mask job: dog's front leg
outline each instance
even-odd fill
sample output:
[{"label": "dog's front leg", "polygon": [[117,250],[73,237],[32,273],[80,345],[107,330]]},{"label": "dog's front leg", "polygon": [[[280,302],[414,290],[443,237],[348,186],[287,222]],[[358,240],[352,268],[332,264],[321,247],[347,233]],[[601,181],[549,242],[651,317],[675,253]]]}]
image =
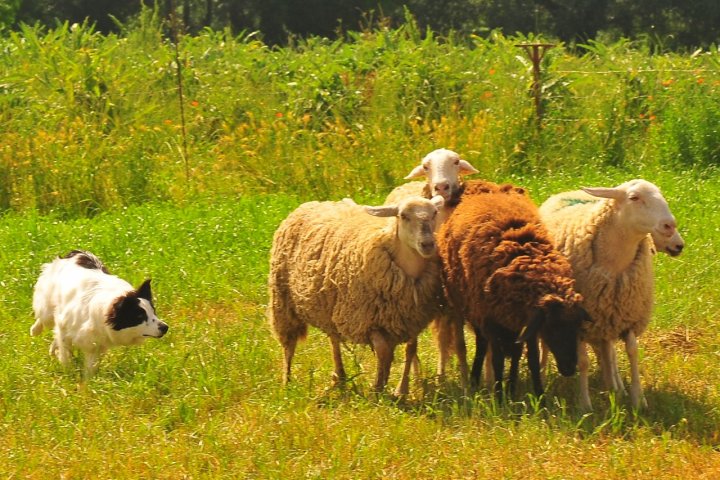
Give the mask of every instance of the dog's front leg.
[{"label": "dog's front leg", "polygon": [[95,350],[86,351],[84,356],[85,358],[85,363],[84,376],[85,380],[89,380],[96,372],[98,367],[99,360],[102,353],[101,349],[93,349]]}]

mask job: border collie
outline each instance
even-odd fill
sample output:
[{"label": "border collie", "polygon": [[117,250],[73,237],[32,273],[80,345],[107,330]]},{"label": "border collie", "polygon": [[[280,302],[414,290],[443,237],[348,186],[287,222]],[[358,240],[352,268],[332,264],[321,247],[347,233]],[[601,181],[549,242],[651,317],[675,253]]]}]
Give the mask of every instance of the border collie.
[{"label": "border collie", "polygon": [[154,310],[149,278],[136,290],[127,282],[110,273],[101,261],[90,252],[74,250],[66,255],[42,266],[42,271],[34,288],[33,307],[36,320],[29,331],[32,336],[37,336],[46,328],[54,330],[54,338],[50,346],[50,355],[55,355],[62,364],[67,366],[71,363],[73,346],[83,352],[85,359],[85,377],[89,378],[95,373],[100,356],[110,347],[141,344],[147,337],[160,338],[168,331],[168,325],[158,319]]}]

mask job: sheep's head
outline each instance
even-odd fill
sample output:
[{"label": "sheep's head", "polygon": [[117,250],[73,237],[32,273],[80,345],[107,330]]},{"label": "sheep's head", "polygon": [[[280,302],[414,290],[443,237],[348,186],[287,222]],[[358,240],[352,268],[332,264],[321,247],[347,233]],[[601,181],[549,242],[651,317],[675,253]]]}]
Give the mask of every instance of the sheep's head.
[{"label": "sheep's head", "polygon": [[670,210],[667,202],[657,186],[644,180],[636,179],[611,188],[599,187],[582,189],[587,193],[597,197],[612,199],[616,202],[618,217],[623,226],[630,231],[636,232],[640,236],[651,234],[657,249],[673,256],[679,255],[684,247],[684,242],[677,228],[676,221]]},{"label": "sheep's head", "polygon": [[421,177],[426,177],[431,196],[438,195],[442,196],[446,202],[458,200],[461,192],[460,185],[460,175],[465,174],[470,174],[478,172],[470,163],[462,159],[456,152],[445,149],[438,149],[429,153],[422,159],[421,164],[413,169],[404,179],[409,179]]},{"label": "sheep's head", "polygon": [[436,244],[433,234],[438,210],[444,203],[443,197],[437,195],[430,200],[418,196],[408,198],[395,205],[371,207],[366,207],[367,213],[380,217],[397,217],[397,235],[401,242],[424,258],[430,258],[436,254]]},{"label": "sheep's head", "polygon": [[581,297],[576,294],[576,300],[568,301],[554,295],[546,295],[541,301],[535,314],[518,338],[517,342],[523,342],[537,335],[545,342],[555,358],[559,372],[564,376],[574,376],[577,367],[578,357],[577,350],[578,338],[583,322],[590,321],[590,316],[580,304]]}]

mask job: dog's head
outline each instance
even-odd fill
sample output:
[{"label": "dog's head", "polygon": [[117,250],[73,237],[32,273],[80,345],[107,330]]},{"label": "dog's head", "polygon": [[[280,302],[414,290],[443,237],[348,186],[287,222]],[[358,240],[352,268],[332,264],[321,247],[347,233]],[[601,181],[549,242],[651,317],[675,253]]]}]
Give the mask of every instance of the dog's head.
[{"label": "dog's head", "polygon": [[149,337],[158,338],[162,337],[169,329],[168,325],[160,320],[155,314],[150,284],[151,280],[147,279],[138,289],[131,291],[115,300],[109,310],[106,321],[108,325],[115,333],[122,344],[135,344],[140,343]]}]

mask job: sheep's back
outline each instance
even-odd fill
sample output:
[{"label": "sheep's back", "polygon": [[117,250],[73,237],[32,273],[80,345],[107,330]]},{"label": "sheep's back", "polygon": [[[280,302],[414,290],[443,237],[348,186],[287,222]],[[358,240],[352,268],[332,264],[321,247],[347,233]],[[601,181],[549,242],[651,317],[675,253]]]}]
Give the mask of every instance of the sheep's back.
[{"label": "sheep's back", "polygon": [[522,315],[506,315],[511,303],[523,303],[524,297],[535,292],[528,292],[525,284],[510,284],[502,296],[491,295],[486,290],[486,283],[496,270],[518,261],[519,256],[541,256],[552,249],[551,241],[540,224],[537,208],[526,195],[509,195],[500,191],[464,196],[453,214],[440,230],[438,237],[438,249],[443,262],[443,270],[448,298],[453,306],[461,311],[471,323],[481,327],[485,318],[492,316],[509,328],[516,331],[522,328],[526,320]]},{"label": "sheep's back", "polygon": [[394,205],[407,198],[413,196],[420,196],[426,198],[430,198],[429,194],[429,190],[427,187],[427,182],[421,181],[412,181],[395,187],[389,194],[384,203],[386,205]]}]

